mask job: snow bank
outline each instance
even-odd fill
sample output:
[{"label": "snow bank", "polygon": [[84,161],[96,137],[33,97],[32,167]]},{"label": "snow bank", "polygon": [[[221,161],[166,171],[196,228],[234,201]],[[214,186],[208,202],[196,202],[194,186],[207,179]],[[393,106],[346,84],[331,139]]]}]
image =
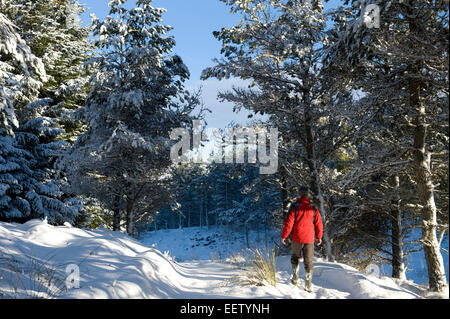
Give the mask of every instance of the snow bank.
[{"label": "snow bank", "polygon": [[[174,263],[170,262],[168,258],[158,251],[140,244],[126,235],[118,232],[111,232],[105,229],[90,231],[64,226],[56,227],[39,220],[32,220],[23,225],[0,223],[0,297],[44,297],[83,298],[165,298],[176,297],[180,292],[176,289],[179,285],[180,275]],[[79,284],[80,288],[67,291],[65,280],[71,275],[65,271],[68,265],[76,265],[79,269],[80,279]],[[41,283],[46,281],[46,277],[52,277],[57,284],[49,289],[45,288]]]},{"label": "snow bank", "polygon": [[[242,286],[233,279],[244,270],[230,263],[218,261],[202,260],[183,262],[175,262],[168,254],[141,243],[119,232],[111,232],[105,229],[91,231],[74,228],[69,225],[56,227],[39,220],[34,220],[22,225],[16,224],[0,223],[0,298],[34,297],[47,298],[82,298],[86,299],[103,298],[175,298],[179,299],[224,298],[324,298],[328,299],[357,298],[422,298],[425,294],[423,287],[407,282],[400,282],[387,278],[376,278],[359,272],[355,269],[346,265],[316,260],[313,284],[314,293],[308,293],[299,287],[293,287],[290,283],[290,256],[280,256],[277,260],[277,286],[256,287],[252,286]],[[79,271],[79,282],[74,279],[77,273],[66,272],[68,265],[75,265]],[[76,286],[67,290],[67,284]],[[164,236],[166,242],[171,240]]]}]

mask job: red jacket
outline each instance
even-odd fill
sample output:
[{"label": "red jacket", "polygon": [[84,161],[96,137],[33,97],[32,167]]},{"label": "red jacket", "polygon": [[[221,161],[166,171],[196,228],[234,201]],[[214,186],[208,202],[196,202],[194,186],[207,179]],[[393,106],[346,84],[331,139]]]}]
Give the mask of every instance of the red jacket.
[{"label": "red jacket", "polygon": [[[293,242],[306,244],[313,243],[315,238],[322,239],[323,233],[323,224],[318,208],[316,211],[315,219],[313,222],[313,207],[309,203],[309,198],[301,198],[297,200],[296,204],[291,206],[292,207],[287,218],[286,218],[283,230],[281,235],[282,239],[286,239],[290,234],[292,230],[293,234],[292,238]],[[297,218],[295,221],[295,212],[297,208]]]}]

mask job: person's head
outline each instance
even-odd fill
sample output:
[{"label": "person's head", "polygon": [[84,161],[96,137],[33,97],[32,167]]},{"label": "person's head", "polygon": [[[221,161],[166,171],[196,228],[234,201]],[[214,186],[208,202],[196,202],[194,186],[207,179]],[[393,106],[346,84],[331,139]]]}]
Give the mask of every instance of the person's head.
[{"label": "person's head", "polygon": [[311,194],[308,188],[304,186],[300,186],[299,188],[298,186],[298,190],[297,192],[299,197],[302,198],[308,198],[312,195]]}]

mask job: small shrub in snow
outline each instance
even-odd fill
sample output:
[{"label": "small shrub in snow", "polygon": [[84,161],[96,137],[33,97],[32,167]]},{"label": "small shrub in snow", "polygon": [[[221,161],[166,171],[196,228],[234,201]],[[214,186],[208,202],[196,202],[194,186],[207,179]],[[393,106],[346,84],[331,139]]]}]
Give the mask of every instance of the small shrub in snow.
[{"label": "small shrub in snow", "polygon": [[245,270],[245,273],[236,277],[234,280],[244,285],[264,286],[269,285],[276,286],[277,282],[276,275],[276,259],[275,248],[269,251],[266,249],[263,250],[259,249],[250,250],[249,248],[249,252],[251,253],[251,266]]}]

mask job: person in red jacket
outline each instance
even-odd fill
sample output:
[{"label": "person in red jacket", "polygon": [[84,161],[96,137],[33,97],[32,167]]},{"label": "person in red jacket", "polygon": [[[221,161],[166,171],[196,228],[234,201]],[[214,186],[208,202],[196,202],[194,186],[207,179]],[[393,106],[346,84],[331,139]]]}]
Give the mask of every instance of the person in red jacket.
[{"label": "person in red jacket", "polygon": [[299,197],[297,201],[290,206],[288,216],[287,216],[281,236],[283,245],[287,245],[286,240],[292,231],[292,252],[291,261],[293,274],[291,282],[295,285],[298,285],[299,261],[303,255],[305,273],[305,289],[311,293],[311,288],[313,272],[314,243],[318,246],[322,245],[323,225],[319,210],[317,209],[314,210],[310,203],[309,197],[311,196],[309,190],[304,187],[300,187],[298,193]]}]

